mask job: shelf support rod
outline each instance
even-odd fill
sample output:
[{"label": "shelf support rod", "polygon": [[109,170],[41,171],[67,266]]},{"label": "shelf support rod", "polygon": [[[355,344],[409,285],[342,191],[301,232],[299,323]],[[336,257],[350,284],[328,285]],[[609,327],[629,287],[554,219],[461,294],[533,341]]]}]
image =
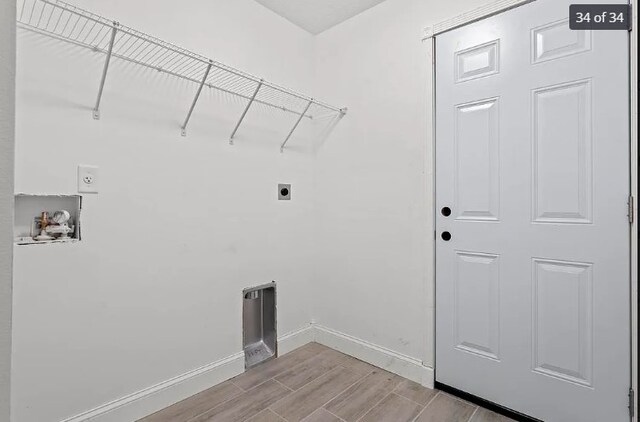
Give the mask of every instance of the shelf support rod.
[{"label": "shelf support rod", "polygon": [[99,121],[100,117],[100,111],[99,109],[105,83],[106,79],[107,73],[112,55],[115,39],[119,24],[117,22],[113,22],[113,26],[106,58],[105,61],[101,80],[98,94],[95,106],[93,110],[93,118]]},{"label": "shelf support rod", "polygon": [[214,63],[210,60],[208,64],[207,68],[201,81],[193,101],[183,124],[181,127],[181,132],[182,136],[186,136],[186,130],[187,126],[199,97],[208,77],[210,71]]},{"label": "shelf support rod", "polygon": [[229,140],[229,144],[233,146],[233,140],[235,135],[246,115],[257,95],[263,84],[264,80],[261,78],[254,92],[244,110],[231,135]]},{"label": "shelf support rod", "polygon": [[314,102],[313,99],[310,99],[306,106],[304,110],[299,116],[296,122],[284,141],[281,145],[280,150],[281,154],[282,153],[284,152],[284,148],[287,143],[296,129],[300,123],[302,119],[306,114],[312,103]]}]

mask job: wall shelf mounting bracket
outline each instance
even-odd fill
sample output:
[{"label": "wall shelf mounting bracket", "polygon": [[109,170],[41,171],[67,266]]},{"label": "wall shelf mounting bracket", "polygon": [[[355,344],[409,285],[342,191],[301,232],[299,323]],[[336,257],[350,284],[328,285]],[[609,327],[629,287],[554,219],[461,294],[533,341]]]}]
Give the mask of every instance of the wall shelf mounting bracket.
[{"label": "wall shelf mounting bracket", "polygon": [[100,85],[96,102],[95,106],[93,110],[93,118],[99,121],[100,117],[100,112],[99,108],[109,66],[112,55],[116,34],[118,30],[118,23],[113,21],[113,26],[111,32],[109,44],[106,56],[102,75]]},{"label": "wall shelf mounting bracket", "polygon": [[186,130],[187,126],[199,97],[208,77],[210,71],[213,65],[213,61],[209,61],[203,77],[200,83],[193,101],[183,124],[181,127],[181,132],[182,136],[186,136]]},{"label": "wall shelf mounting bracket", "polygon": [[255,99],[259,91],[263,84],[264,80],[262,79],[261,78],[254,92],[244,110],[231,135],[229,140],[229,144],[233,146],[233,139],[235,135],[246,115],[248,111]]},{"label": "wall shelf mounting bracket", "polygon": [[311,98],[308,102],[304,110],[299,116],[293,127],[280,147],[280,152],[282,153],[284,152],[284,148],[303,118],[306,114],[310,107],[313,103],[313,98]]}]

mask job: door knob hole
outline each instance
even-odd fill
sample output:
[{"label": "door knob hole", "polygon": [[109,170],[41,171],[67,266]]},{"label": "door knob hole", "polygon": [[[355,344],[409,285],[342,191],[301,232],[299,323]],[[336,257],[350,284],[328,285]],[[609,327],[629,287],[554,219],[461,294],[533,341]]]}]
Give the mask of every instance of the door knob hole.
[{"label": "door knob hole", "polygon": [[448,241],[451,240],[451,233],[447,231],[443,231],[445,232],[442,232],[441,237],[444,241]]},{"label": "door knob hole", "polygon": [[441,210],[442,215],[446,217],[450,216],[451,214],[451,209],[448,207],[443,207]]}]

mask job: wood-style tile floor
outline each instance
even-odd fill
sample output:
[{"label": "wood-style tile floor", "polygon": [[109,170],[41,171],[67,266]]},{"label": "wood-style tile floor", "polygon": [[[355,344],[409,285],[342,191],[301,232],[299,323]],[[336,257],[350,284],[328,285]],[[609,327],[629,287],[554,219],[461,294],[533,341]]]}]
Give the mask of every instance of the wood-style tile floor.
[{"label": "wood-style tile floor", "polygon": [[442,392],[425,388],[415,383],[316,343],[311,343],[278,358],[259,365],[232,379],[213,387],[143,419],[139,422],[342,422],[506,422],[511,420]]}]

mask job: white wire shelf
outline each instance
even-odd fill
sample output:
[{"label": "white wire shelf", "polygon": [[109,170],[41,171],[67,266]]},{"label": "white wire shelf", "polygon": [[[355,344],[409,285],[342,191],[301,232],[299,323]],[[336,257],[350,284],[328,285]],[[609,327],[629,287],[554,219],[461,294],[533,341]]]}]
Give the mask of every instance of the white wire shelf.
[{"label": "white wire shelf", "polygon": [[17,19],[19,27],[77,45],[104,54],[104,66],[93,114],[94,119],[100,119],[100,105],[111,58],[123,60],[193,82],[199,86],[181,127],[182,135],[186,137],[186,129],[203,87],[221,91],[247,100],[246,106],[230,136],[229,142],[233,145],[233,140],[251,105],[255,103],[281,110],[298,116],[296,122],[281,145],[281,153],[302,120],[316,117],[339,116],[346,114],[346,109],[333,106],[296,92],[188,50],[59,0],[18,0]]}]

